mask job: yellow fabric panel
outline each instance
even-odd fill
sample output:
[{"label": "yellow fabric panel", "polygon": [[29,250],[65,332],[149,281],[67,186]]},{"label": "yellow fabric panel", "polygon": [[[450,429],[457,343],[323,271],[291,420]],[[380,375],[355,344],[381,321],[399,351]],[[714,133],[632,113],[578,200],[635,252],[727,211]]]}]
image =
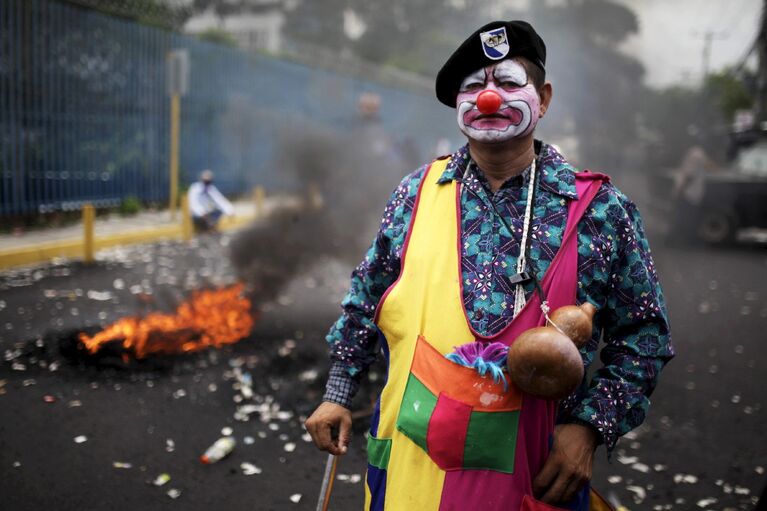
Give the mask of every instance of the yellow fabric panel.
[{"label": "yellow fabric panel", "polygon": [[[431,345],[444,354],[452,351],[453,347],[474,340],[466,321],[462,306],[458,267],[456,197],[456,181],[440,185],[436,184],[447,163],[447,159],[434,162],[424,180],[406,254],[404,267],[399,279],[381,305],[378,321],[378,325],[386,337],[390,353],[388,382],[381,395],[381,413],[378,431],[378,438],[391,438],[404,392],[418,336],[423,335]],[[446,248],[439,251],[432,250],[434,246]]]},{"label": "yellow fabric panel", "polygon": [[392,450],[387,477],[386,497],[384,511],[401,511],[405,510],[424,511],[438,511],[441,497],[445,474],[428,456],[421,448],[397,430],[392,437]]},{"label": "yellow fabric panel", "polygon": [[608,502],[595,490],[591,488],[589,500],[589,511],[615,511],[615,508]]},{"label": "yellow fabric panel", "polygon": [[[386,337],[390,352],[388,381],[381,395],[381,409],[377,438],[392,438],[392,448],[387,474],[385,510],[397,511],[411,509],[422,511],[438,510],[445,474],[420,447],[396,430],[396,420],[403,397],[419,334],[423,336],[442,354],[450,353],[454,347],[474,340],[462,308],[458,250],[458,220],[456,212],[456,181],[439,185],[437,183],[449,160],[440,160],[433,163],[424,180],[401,275],[381,305],[378,321],[378,325]],[[369,509],[370,497],[366,489],[366,509]],[[444,247],[438,251],[433,247]]]}]

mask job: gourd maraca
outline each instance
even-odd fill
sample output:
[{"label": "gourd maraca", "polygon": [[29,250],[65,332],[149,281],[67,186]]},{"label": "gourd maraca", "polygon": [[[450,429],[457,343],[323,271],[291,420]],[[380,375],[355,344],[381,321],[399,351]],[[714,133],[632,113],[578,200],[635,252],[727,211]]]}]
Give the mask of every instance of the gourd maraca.
[{"label": "gourd maraca", "polygon": [[591,338],[593,318],[597,308],[587,302],[579,306],[572,305],[559,308],[549,316],[550,322],[557,326],[546,326],[533,328],[524,332],[514,341],[509,350],[507,364],[510,376],[515,385],[524,392],[540,398],[555,400],[565,398],[575,390],[582,380],[584,375],[583,362],[578,350]]}]

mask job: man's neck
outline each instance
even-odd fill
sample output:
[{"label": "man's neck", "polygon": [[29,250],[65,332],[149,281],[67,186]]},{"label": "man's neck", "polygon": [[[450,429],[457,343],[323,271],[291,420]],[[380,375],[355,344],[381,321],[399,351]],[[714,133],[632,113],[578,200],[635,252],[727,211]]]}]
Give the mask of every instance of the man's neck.
[{"label": "man's neck", "polygon": [[488,144],[469,139],[469,151],[473,160],[485,176],[493,192],[497,191],[508,179],[520,174],[530,166],[535,157],[534,140],[532,134],[520,139],[516,139],[502,143]]}]

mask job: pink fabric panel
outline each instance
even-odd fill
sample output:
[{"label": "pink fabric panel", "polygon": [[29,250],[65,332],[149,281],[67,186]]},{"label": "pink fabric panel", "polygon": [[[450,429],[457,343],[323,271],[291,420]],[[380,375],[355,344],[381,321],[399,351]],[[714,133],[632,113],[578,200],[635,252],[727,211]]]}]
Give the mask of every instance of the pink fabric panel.
[{"label": "pink fabric panel", "polygon": [[441,392],[428,425],[427,434],[427,446],[429,455],[440,468],[446,471],[460,469],[463,465],[463,455],[467,432],[472,410],[471,406],[455,400]]},{"label": "pink fabric panel", "polygon": [[[485,511],[521,510],[526,495],[528,500],[524,505],[531,506],[532,480],[540,471],[548,456],[550,439],[554,427],[557,402],[524,395],[520,417],[515,458],[515,474],[506,474],[494,471],[468,470],[451,471],[446,474],[439,511],[474,509]],[[574,304],[577,290],[577,267],[578,255],[577,225],[606,177],[599,174],[586,173],[576,175],[576,188],[579,199],[570,203],[567,223],[562,245],[541,284],[552,310],[564,305]],[[524,308],[509,326],[492,340],[510,345],[524,330],[545,324],[545,319],[540,309],[541,299],[535,292]]]}]

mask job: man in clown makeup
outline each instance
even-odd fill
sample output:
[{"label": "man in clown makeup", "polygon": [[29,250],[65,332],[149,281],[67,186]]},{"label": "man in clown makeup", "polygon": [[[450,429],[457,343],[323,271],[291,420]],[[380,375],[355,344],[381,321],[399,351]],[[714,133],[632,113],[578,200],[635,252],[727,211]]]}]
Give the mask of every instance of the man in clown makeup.
[{"label": "man in clown makeup", "polygon": [[[590,487],[593,456],[599,444],[611,453],[619,437],[643,422],[661,368],[674,356],[664,301],[638,210],[604,175],[573,168],[555,148],[534,138],[535,127],[552,102],[553,88],[545,79],[546,47],[534,28],[524,21],[496,21],[479,28],[453,53],[436,77],[436,95],[440,102],[456,110],[458,126],[469,143],[408,175],[390,197],[379,232],[363,262],[353,271],[350,291],[342,302],[343,313],[328,335],[332,364],[323,402],[305,424],[318,447],[338,456],[346,452],[351,436],[351,400],[365,371],[380,350],[387,362],[387,379],[375,409],[367,442],[366,510],[496,510],[607,509]],[[587,302],[597,307],[592,338],[580,351],[585,368],[590,366],[601,346],[601,367],[585,376],[579,388],[559,402],[529,396],[515,387],[504,371],[506,351],[521,332],[545,323],[545,309]]]}]

